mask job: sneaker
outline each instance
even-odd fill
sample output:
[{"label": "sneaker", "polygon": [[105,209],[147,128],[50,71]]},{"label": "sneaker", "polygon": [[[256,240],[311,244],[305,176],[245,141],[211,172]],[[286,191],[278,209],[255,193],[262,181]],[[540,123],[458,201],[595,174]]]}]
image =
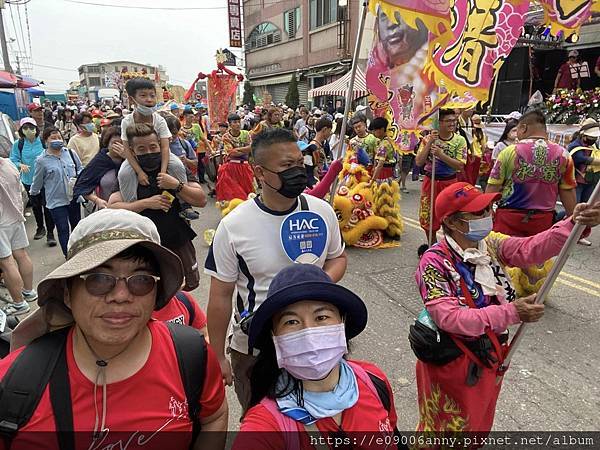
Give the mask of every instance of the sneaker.
[{"label": "sneaker", "polygon": [[30,310],[30,305],[24,301],[20,304],[12,303],[7,304],[1,308],[4,313],[8,316],[13,315],[20,315],[27,314]]},{"label": "sneaker", "polygon": [[578,244],[586,246],[590,246],[593,244],[589,240],[582,238],[578,241]]},{"label": "sneaker", "polygon": [[196,220],[200,217],[199,213],[190,208],[185,210],[180,213],[181,217],[187,220]]},{"label": "sneaker", "polygon": [[33,238],[35,240],[39,240],[43,238],[46,234],[46,229],[43,227],[37,229],[35,234]]},{"label": "sneaker", "polygon": [[411,192],[405,187],[403,188],[401,188],[401,192],[407,194]]},{"label": "sneaker", "polygon": [[32,213],[28,211],[24,213],[25,218],[26,217],[30,217],[32,214]]},{"label": "sneaker", "polygon": [[32,290],[28,292],[23,290],[22,292],[23,298],[25,301],[30,302],[36,301],[38,298],[38,294],[36,290],[32,289]]},{"label": "sneaker", "polygon": [[53,235],[48,235],[47,238],[47,245],[50,247],[55,247],[57,244],[57,242]]}]

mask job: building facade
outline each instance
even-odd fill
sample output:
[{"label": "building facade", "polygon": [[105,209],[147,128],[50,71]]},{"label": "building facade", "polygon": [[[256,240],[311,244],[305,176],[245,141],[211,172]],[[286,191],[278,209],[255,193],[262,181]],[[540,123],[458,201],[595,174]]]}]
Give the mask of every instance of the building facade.
[{"label": "building facade", "polygon": [[[319,87],[336,80],[349,70],[357,35],[361,0],[288,0],[284,1],[262,0],[245,0],[243,4],[246,74],[255,91],[256,97],[263,98],[268,91],[274,103],[284,102],[290,80],[294,75],[298,82],[300,98],[300,103],[307,104],[307,94],[309,89]],[[369,13],[361,49],[359,62],[363,68],[373,36],[373,19]]]},{"label": "building facade", "polygon": [[118,79],[122,73],[145,73],[152,79],[156,81],[159,87],[163,86],[167,83],[168,79],[165,69],[161,66],[156,66],[128,61],[113,61],[82,65],[78,68],[79,76],[79,94],[86,96],[92,92],[96,92],[100,89],[105,88],[119,88],[118,83]]}]

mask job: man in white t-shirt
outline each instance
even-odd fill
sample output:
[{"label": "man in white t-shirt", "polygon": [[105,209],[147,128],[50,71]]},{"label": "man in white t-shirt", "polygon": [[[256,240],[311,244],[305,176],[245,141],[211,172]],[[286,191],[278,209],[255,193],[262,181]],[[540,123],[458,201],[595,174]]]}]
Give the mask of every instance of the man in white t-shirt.
[{"label": "man in white t-shirt", "polygon": [[[312,263],[321,267],[336,283],[344,276],[347,262],[338,222],[335,213],[329,204],[318,198],[301,194],[306,187],[307,179],[302,154],[299,149],[294,135],[288,130],[276,128],[264,131],[255,137],[252,144],[252,153],[255,161],[254,172],[263,187],[261,196],[247,201],[238,206],[221,221],[217,229],[205,263],[205,272],[211,276],[211,282],[207,314],[211,345],[217,354],[225,382],[230,386],[235,381],[235,390],[243,409],[246,410],[250,400],[250,373],[255,361],[252,350],[248,348],[247,336],[242,329],[258,306],[264,301],[271,281],[282,268],[296,261]],[[227,332],[232,315],[232,298],[236,290],[233,334],[229,342],[231,364],[225,355]],[[302,224],[314,226],[305,234],[299,234]],[[294,212],[302,212],[293,216],[308,219],[304,221],[287,217]]]},{"label": "man in white t-shirt", "polygon": [[302,106],[300,109],[300,117],[294,125],[294,130],[297,136],[298,140],[309,144],[308,129],[306,126],[306,122],[308,118],[308,110]]}]

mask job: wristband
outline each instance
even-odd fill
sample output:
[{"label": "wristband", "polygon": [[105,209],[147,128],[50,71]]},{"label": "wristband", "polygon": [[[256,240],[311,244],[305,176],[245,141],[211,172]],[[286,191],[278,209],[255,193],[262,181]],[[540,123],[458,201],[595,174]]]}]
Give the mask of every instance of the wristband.
[{"label": "wristband", "polygon": [[182,190],[184,186],[184,183],[183,182],[179,182],[179,184],[175,190],[176,193],[180,193]]}]

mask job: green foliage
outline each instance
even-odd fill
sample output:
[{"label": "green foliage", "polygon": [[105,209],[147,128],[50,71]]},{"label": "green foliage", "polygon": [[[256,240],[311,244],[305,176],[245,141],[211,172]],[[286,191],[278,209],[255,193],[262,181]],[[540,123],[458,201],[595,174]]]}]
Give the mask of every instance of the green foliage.
[{"label": "green foliage", "polygon": [[244,86],[244,93],[242,103],[248,105],[248,107],[252,109],[255,107],[254,92],[254,88],[251,84],[250,81],[246,80]]},{"label": "green foliage", "polygon": [[285,104],[292,109],[296,109],[299,105],[299,98],[298,83],[295,75],[293,75],[288,87],[288,91],[285,100]]}]

